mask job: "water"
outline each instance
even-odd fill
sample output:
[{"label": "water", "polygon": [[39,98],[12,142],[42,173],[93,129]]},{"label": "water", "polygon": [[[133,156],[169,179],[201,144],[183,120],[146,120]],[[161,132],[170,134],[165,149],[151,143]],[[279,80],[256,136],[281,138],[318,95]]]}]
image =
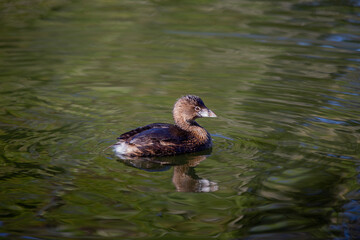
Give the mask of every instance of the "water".
[{"label": "water", "polygon": [[[9,239],[301,239],[360,239],[360,233],[360,148],[360,67],[360,28],[359,1],[112,1],[54,0],[50,1],[13,1],[0,3],[0,147],[1,151],[0,238]],[[215,119],[199,119],[199,123],[213,135],[214,144],[212,151],[157,160],[121,160],[104,148],[114,143],[119,134],[136,127],[155,122],[172,122],[171,110],[176,98],[189,93],[199,95],[219,117]]]}]

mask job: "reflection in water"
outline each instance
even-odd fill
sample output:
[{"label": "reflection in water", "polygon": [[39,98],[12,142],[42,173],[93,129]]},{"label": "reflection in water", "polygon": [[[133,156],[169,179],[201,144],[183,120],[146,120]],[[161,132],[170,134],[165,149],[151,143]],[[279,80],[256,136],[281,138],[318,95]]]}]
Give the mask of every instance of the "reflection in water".
[{"label": "reflection in water", "polygon": [[205,155],[201,156],[195,156],[189,159],[188,163],[181,165],[174,166],[174,172],[172,180],[178,192],[213,192],[218,190],[218,185],[214,182],[210,181],[206,179],[202,179],[197,176],[195,172],[195,167],[202,161],[206,159]]},{"label": "reflection in water", "polygon": [[209,180],[198,177],[195,171],[195,167],[198,165],[208,157],[211,150],[205,152],[189,154],[180,156],[169,157],[151,158],[125,157],[121,155],[117,155],[120,161],[130,166],[148,171],[164,171],[169,170],[172,165],[174,170],[173,174],[172,181],[175,186],[177,191],[182,192],[213,192],[218,190],[218,184]]}]

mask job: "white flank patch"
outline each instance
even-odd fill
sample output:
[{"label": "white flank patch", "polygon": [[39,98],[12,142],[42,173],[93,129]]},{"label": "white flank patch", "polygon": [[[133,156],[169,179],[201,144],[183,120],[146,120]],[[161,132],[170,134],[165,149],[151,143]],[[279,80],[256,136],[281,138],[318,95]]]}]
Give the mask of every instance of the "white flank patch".
[{"label": "white flank patch", "polygon": [[128,146],[125,142],[120,142],[116,144],[113,147],[114,150],[116,154],[126,155],[127,154]]}]

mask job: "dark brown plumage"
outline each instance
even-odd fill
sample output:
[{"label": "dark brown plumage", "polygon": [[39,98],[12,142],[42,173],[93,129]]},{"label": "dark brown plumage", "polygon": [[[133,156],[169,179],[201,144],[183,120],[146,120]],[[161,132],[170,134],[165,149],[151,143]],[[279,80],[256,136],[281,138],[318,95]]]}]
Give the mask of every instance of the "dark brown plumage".
[{"label": "dark brown plumage", "polygon": [[173,117],[176,124],[155,123],[140,127],[123,134],[118,138],[118,142],[113,146],[116,153],[125,156],[166,156],[199,151],[211,148],[212,143],[210,134],[195,121],[196,118],[205,117],[217,117],[214,113],[206,107],[202,100],[198,97],[193,95],[187,95],[177,100],[173,109]]}]

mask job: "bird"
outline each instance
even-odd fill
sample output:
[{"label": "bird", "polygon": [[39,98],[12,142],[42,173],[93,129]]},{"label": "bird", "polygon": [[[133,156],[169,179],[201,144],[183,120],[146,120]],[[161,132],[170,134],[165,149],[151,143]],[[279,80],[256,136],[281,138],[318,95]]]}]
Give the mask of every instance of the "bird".
[{"label": "bird", "polygon": [[212,141],[211,136],[207,130],[199,125],[195,120],[198,118],[207,117],[218,117],[215,113],[206,107],[204,103],[200,97],[193,95],[187,95],[178,99],[174,105],[172,113],[173,114],[174,124],[162,123],[154,123],[134,129],[122,134],[117,138],[117,142],[112,146],[115,154],[124,157],[142,157],[165,156],[169,156],[200,151],[208,149],[212,147]]}]

